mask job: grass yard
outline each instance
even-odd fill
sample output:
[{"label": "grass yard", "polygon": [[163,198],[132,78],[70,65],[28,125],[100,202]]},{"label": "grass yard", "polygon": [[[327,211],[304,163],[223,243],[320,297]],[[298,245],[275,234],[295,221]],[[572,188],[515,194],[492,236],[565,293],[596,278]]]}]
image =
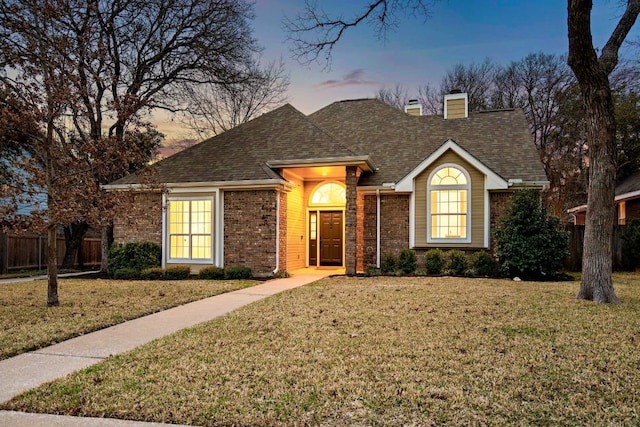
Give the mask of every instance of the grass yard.
[{"label": "grass yard", "polygon": [[4,405],[4,409],[199,425],[327,425],[640,425],[640,274],[616,275],[616,291],[624,305],[597,305],[575,299],[579,282],[540,283],[451,278],[331,278],[260,301],[223,317],[154,342],[23,395]]},{"label": "grass yard", "polygon": [[123,281],[87,279],[59,279],[59,307],[46,307],[47,281],[26,282],[0,285],[0,360],[21,353],[36,349],[80,335],[182,304],[226,292],[254,285],[254,281],[207,281],[199,280],[177,281]]}]

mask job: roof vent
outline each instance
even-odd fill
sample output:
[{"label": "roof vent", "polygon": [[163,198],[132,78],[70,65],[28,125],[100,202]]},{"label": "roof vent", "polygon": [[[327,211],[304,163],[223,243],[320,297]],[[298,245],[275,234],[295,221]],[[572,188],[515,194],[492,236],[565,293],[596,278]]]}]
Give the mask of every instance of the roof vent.
[{"label": "roof vent", "polygon": [[458,90],[456,94],[454,90],[449,94],[444,96],[444,119],[453,119],[464,118],[468,117],[468,93],[462,93]]},{"label": "roof vent", "polygon": [[404,110],[407,114],[415,116],[421,116],[422,114],[422,106],[417,99],[412,99],[410,100],[409,100],[407,105],[405,105]]}]

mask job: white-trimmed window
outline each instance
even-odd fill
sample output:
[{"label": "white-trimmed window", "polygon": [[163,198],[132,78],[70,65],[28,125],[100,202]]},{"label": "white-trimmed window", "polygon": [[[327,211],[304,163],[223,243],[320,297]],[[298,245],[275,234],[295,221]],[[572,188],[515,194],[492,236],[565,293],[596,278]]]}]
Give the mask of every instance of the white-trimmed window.
[{"label": "white-trimmed window", "polygon": [[310,205],[329,205],[344,206],[346,203],[346,190],[343,185],[331,182],[323,184],[316,188],[311,198]]},{"label": "white-trimmed window", "polygon": [[184,199],[172,199],[168,201],[168,230],[169,260],[212,261],[213,225],[213,198]]},{"label": "white-trimmed window", "polygon": [[431,174],[428,181],[428,193],[427,212],[428,222],[427,226],[429,242],[470,243],[470,197],[470,179],[468,173],[462,168],[456,165],[444,165]]}]

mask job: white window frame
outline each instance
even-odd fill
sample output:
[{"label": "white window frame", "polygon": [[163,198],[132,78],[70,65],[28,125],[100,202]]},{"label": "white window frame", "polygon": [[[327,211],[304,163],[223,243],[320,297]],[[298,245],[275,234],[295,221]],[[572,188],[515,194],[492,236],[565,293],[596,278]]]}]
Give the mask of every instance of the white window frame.
[{"label": "white window frame", "polygon": [[[470,176],[466,169],[457,164],[452,163],[448,163],[439,166],[430,173],[427,182],[426,213],[427,211],[427,243],[456,244],[471,242],[471,216],[472,188]],[[459,189],[467,190],[466,217],[466,229],[467,233],[465,238],[436,238],[432,236],[432,224],[431,195],[432,191],[445,190],[461,190]],[[454,185],[432,186],[431,183],[432,179],[438,172],[445,168],[454,168],[462,172],[466,179],[467,184],[463,185]]]},{"label": "white window frame", "polygon": [[[165,242],[167,263],[209,264],[212,264],[215,256],[216,240],[215,242],[216,230],[215,214],[216,206],[214,196],[194,196],[192,197],[167,197],[166,202],[166,220],[165,229],[166,237]],[[205,200],[211,202],[210,231],[211,229],[210,238],[210,257],[194,259],[190,257],[188,258],[171,258],[171,220],[170,216],[171,202],[180,201],[202,201]],[[190,256],[192,255],[191,242],[192,234],[190,229],[189,234],[190,243],[189,248]],[[191,220],[191,213],[190,215],[190,222]]]}]

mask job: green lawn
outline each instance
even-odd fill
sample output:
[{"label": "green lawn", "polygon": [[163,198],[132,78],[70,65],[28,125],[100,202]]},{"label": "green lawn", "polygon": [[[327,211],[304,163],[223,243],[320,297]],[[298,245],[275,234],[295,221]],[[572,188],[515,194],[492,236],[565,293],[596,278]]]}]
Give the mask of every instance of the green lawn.
[{"label": "green lawn", "polygon": [[254,281],[203,281],[199,280],[177,281],[123,281],[92,279],[59,279],[59,307],[46,307],[47,281],[40,281],[6,284],[0,285],[0,359],[42,347],[135,318],[192,301],[234,290],[254,285]]},{"label": "green lawn", "polygon": [[615,286],[623,305],[597,305],[575,299],[579,282],[541,283],[451,278],[328,278],[314,284],[286,292],[235,311],[223,317],[154,342],[23,395],[4,405],[5,409],[200,425],[538,425],[640,425],[640,274],[616,275]]}]

